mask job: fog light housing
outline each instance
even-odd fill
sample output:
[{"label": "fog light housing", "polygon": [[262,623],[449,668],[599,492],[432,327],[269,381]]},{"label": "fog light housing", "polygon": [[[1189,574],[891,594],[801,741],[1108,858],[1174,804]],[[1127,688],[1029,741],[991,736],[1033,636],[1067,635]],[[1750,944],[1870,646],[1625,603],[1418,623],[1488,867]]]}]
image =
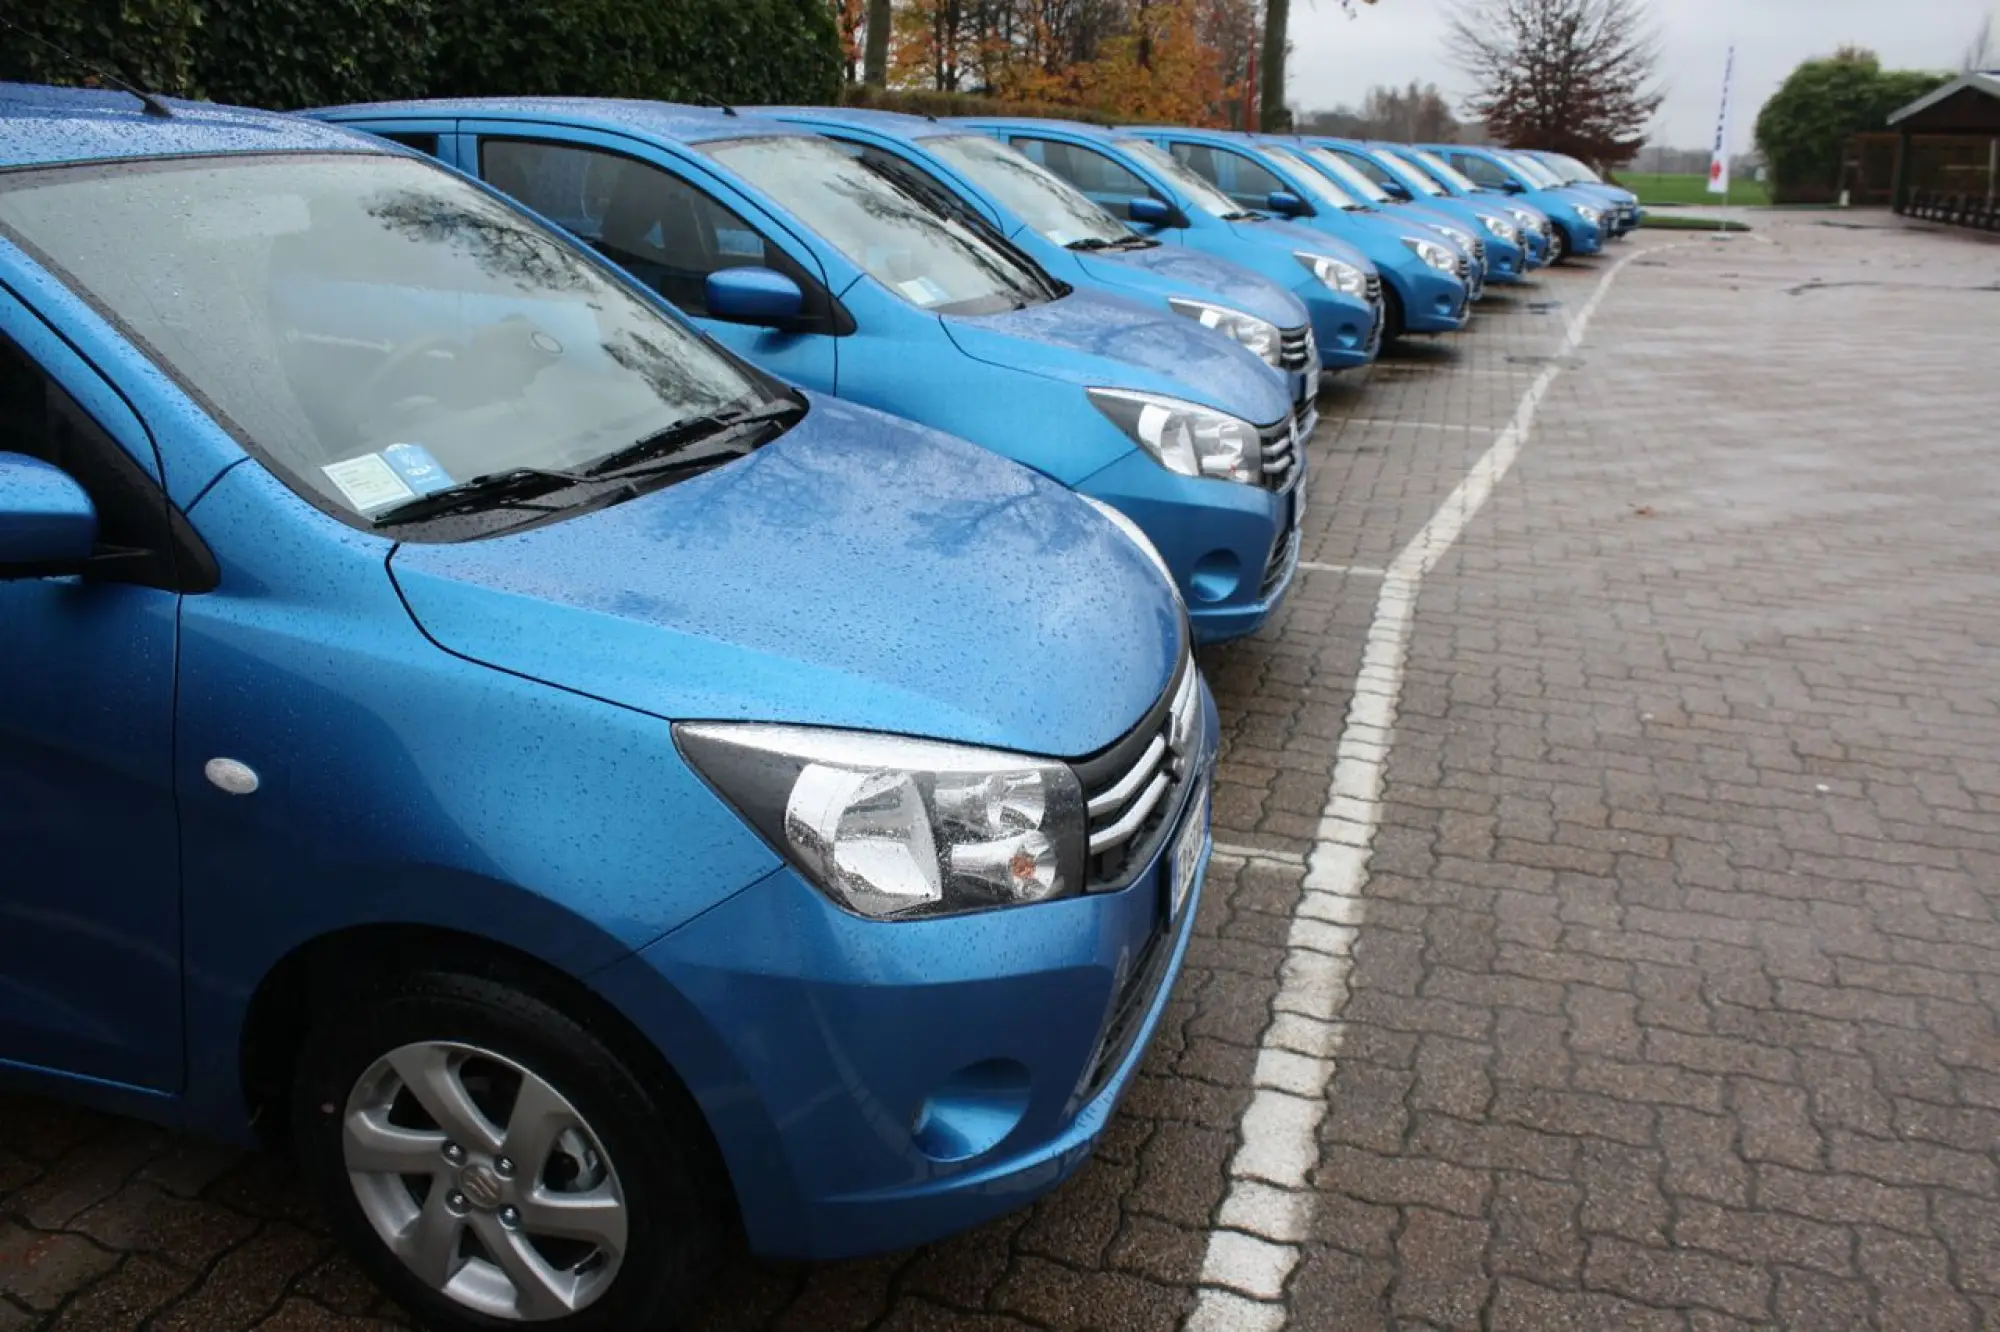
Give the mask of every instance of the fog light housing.
[{"label": "fog light housing", "polygon": [[1241,562],[1235,552],[1223,548],[1205,553],[1196,563],[1189,581],[1191,600],[1204,603],[1218,603],[1226,600],[1235,593],[1241,581],[1242,571]]},{"label": "fog light housing", "polygon": [[910,1134],[917,1149],[935,1162],[954,1163],[973,1159],[999,1146],[1023,1119],[1030,1100],[1030,1076],[1026,1066],[1015,1060],[995,1059],[972,1064],[953,1074],[920,1104]]}]

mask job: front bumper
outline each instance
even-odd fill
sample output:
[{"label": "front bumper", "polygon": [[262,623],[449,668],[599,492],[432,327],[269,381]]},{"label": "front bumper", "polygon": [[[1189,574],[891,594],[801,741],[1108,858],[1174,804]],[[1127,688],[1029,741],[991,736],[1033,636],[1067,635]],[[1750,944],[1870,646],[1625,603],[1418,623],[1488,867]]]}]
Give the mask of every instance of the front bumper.
[{"label": "front bumper", "polygon": [[[1166,560],[1187,605],[1195,639],[1202,643],[1218,642],[1254,634],[1282,602],[1291,584],[1297,560],[1297,527],[1305,470],[1305,443],[1317,422],[1316,405],[1302,401],[1283,429],[1292,435],[1295,466],[1277,489],[1231,481],[1186,477],[1169,471],[1138,449],[1077,485],[1076,489],[1117,508],[1141,526]],[[1266,432],[1275,438],[1281,427],[1269,427]]]},{"label": "front bumper", "polygon": [[1489,234],[1486,241],[1489,275],[1489,282],[1507,285],[1524,280],[1529,267],[1526,254],[1521,245],[1507,242]]},{"label": "front bumper", "polygon": [[[869,922],[843,912],[789,868],[781,869],[645,950],[635,959],[671,997],[635,1017],[687,1080],[721,1147],[752,1249],[773,1257],[831,1260],[928,1243],[1024,1206],[1071,1175],[1086,1159],[1140,1065],[1184,960],[1212,848],[1205,821],[1220,728],[1213,700],[1203,685],[1200,740],[1152,861],[1124,888],[1046,904],[929,921]],[[1178,845],[1196,876],[1179,914],[1169,920],[1170,861]],[[681,1048],[698,1049],[699,1080],[675,1058]]]},{"label": "front bumper", "polygon": [[1404,306],[1406,331],[1414,333],[1451,332],[1464,327],[1469,319],[1469,291],[1465,281],[1415,260],[1393,271],[1385,270],[1385,278],[1395,283]]},{"label": "front bumper", "polygon": [[1575,217],[1563,224],[1568,228],[1572,253],[1585,256],[1601,253],[1605,242],[1605,233],[1599,224],[1586,223],[1579,217]]},{"label": "front bumper", "polygon": [[1380,343],[1380,300],[1371,304],[1366,298],[1335,292],[1315,278],[1310,278],[1293,289],[1309,311],[1321,365],[1326,372],[1365,366],[1375,359]]}]

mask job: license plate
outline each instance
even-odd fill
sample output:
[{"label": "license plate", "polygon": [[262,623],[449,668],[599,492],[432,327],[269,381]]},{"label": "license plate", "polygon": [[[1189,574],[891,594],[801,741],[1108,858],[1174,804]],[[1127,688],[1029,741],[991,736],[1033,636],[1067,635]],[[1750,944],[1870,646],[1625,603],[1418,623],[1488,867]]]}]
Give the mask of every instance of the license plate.
[{"label": "license plate", "polygon": [[1168,913],[1170,921],[1177,921],[1186,905],[1196,880],[1208,838],[1210,818],[1210,792],[1205,783],[1191,805],[1170,854],[1168,879],[1170,895]]}]

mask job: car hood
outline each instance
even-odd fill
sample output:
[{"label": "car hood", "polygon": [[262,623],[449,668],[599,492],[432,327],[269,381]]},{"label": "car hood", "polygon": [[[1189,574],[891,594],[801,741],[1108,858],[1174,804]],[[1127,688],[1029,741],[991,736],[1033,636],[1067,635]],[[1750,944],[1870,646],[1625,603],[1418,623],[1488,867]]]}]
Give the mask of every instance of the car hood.
[{"label": "car hood", "polygon": [[1356,266],[1371,274],[1376,271],[1376,265],[1364,252],[1352,243],[1313,227],[1293,221],[1273,218],[1228,223],[1241,236],[1247,237],[1261,244],[1283,247],[1294,253],[1302,251],[1338,259]]},{"label": "car hood", "polygon": [[1183,651],[1183,614],[1169,585],[1133,543],[1077,497],[1034,473],[966,443],[858,406],[815,398],[806,419],[752,456],[617,506],[516,534],[456,544],[399,544],[389,568],[414,618],[441,647],[463,657],[669,719],[753,720],[878,730],[1064,757],[1086,755],[1110,744],[1137,723],[1166,687]]},{"label": "car hood", "polygon": [[1261,425],[1282,419],[1291,408],[1283,377],[1234,340],[1191,321],[1118,296],[1079,289],[1057,300],[1015,311],[979,316],[940,316],[944,329],[960,350],[973,359],[1083,385],[1145,390],[1194,401]]},{"label": "car hood", "polygon": [[[1179,246],[1159,245],[1144,249],[1098,252],[1077,252],[1082,270],[1105,284],[1215,301],[1273,323],[1281,328],[1294,328],[1307,323],[1308,316],[1302,304],[1285,289],[1242,266]],[[1145,276],[1164,280],[1158,283],[1144,281]]]}]

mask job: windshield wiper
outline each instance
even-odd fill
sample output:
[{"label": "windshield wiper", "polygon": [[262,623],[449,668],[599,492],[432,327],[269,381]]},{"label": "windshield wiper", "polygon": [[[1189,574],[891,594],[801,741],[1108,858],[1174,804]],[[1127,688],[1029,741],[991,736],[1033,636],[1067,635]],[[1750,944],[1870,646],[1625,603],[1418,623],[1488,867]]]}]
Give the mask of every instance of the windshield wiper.
[{"label": "windshield wiper", "polygon": [[778,421],[803,410],[798,403],[784,399],[755,408],[730,408],[687,418],[602,457],[581,472],[584,478],[599,478],[624,471],[636,464],[674,453],[700,440]]},{"label": "windshield wiper", "polygon": [[526,507],[552,510],[558,506],[533,503],[533,499],[556,490],[587,483],[591,478],[579,473],[524,467],[483,475],[395,505],[370,517],[373,525],[382,526],[498,507]]},{"label": "windshield wiper", "polygon": [[1066,243],[1065,248],[1072,250],[1089,251],[1095,251],[1113,248],[1121,243],[1112,241],[1099,237],[1086,237]]},{"label": "windshield wiper", "polygon": [[1156,239],[1134,234],[1128,238],[1111,243],[1111,248],[1119,250],[1133,250],[1159,247],[1163,243]]},{"label": "windshield wiper", "polygon": [[1227,222],[1257,220],[1266,220],[1266,215],[1260,212],[1249,210],[1239,210],[1220,215],[1220,219]]}]

